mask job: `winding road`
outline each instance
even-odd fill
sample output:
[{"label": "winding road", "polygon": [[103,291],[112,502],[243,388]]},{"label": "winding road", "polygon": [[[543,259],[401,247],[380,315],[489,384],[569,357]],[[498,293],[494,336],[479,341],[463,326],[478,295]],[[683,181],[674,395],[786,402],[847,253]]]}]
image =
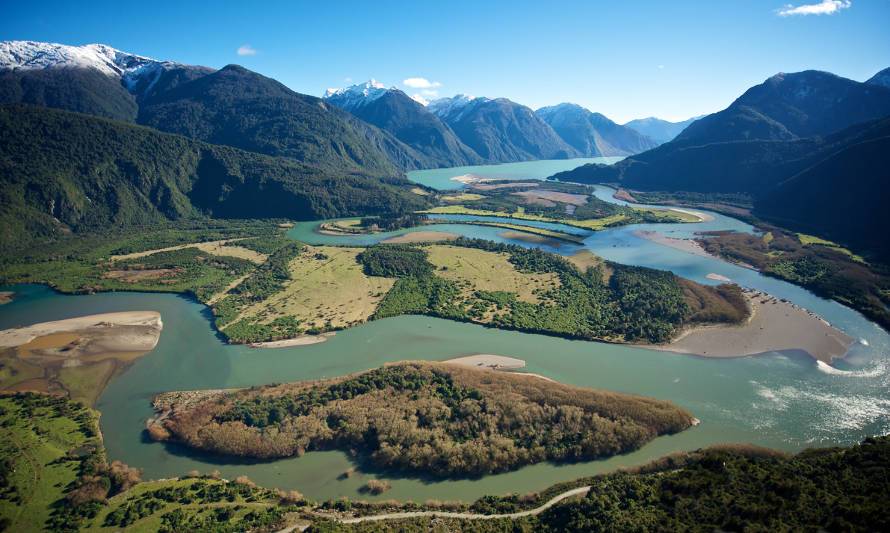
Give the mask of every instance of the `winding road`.
[{"label": "winding road", "polygon": [[[389,513],[352,518],[332,518],[337,522],[345,524],[414,518],[419,517],[427,517],[448,518],[473,520],[508,519],[537,515],[564,500],[571,497],[584,494],[592,487],[582,486],[559,494],[538,507],[525,511],[503,514],[487,514],[435,511],[421,511]],[[284,529],[277,533],[284,533],[294,531],[302,531],[310,527],[307,525],[303,527],[297,526]]]}]

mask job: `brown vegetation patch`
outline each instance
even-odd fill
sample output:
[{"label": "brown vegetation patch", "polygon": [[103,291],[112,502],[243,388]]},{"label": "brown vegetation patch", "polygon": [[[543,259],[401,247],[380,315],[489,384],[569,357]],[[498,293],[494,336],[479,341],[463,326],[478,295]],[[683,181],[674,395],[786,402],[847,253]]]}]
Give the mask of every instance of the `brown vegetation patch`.
[{"label": "brown vegetation patch", "polygon": [[183,269],[177,268],[149,269],[142,270],[134,267],[134,269],[118,270],[111,270],[104,273],[102,278],[117,280],[126,283],[136,283],[148,280],[173,280],[178,275],[183,272]]},{"label": "brown vegetation patch", "polygon": [[159,424],[178,441],[193,447],[218,453],[260,458],[286,457],[317,449],[355,449],[378,466],[441,476],[464,476],[506,471],[523,465],[545,461],[587,460],[631,451],[659,435],[679,432],[693,424],[692,415],[668,402],[619,393],[575,387],[520,374],[491,372],[441,363],[406,362],[335,379],[272,386],[208,395],[190,404],[179,404],[179,395],[160,395],[154,403],[159,416],[149,424]]},{"label": "brown vegetation patch", "polygon": [[557,202],[578,206],[586,204],[588,200],[588,196],[583,194],[574,194],[549,190],[536,189],[536,190],[516,192],[512,195],[523,197],[526,203],[547,206],[553,206]]}]

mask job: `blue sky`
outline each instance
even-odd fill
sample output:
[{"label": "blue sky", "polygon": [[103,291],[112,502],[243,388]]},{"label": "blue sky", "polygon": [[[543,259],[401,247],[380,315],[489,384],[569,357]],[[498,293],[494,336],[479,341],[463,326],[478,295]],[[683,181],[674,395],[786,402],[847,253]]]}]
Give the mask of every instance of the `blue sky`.
[{"label": "blue sky", "polygon": [[[44,0],[37,2],[4,2],[0,24],[0,39],[34,40],[76,44],[99,42],[141,55],[215,67],[236,63],[277,79],[298,92],[320,95],[326,89],[373,78],[415,94],[423,89],[402,86],[406,78],[421,78],[439,86],[426,89],[443,97],[461,93],[493,97],[503,96],[535,108],[569,100],[620,121],[652,115],[675,120],[722,109],[746,89],[775,73],[817,68],[862,81],[890,64],[890,0],[756,0],[664,1],[416,2],[375,1],[247,2],[56,2]],[[793,12],[835,11],[831,14],[781,14],[807,4],[820,5]],[[247,46],[255,54],[239,56],[238,49]]]}]

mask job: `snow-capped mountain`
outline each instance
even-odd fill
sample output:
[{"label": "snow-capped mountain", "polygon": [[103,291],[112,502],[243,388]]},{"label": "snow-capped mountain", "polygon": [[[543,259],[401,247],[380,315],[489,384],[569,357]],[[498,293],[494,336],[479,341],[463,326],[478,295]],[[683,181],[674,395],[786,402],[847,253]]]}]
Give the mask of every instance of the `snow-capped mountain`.
[{"label": "snow-capped mountain", "polygon": [[425,107],[424,103],[395,87],[387,89],[382,83],[372,79],[367,82],[340,89],[328,89],[323,98],[327,102],[351,113],[362,120],[380,128],[390,133],[426,158],[429,166],[457,166],[481,163],[481,159],[473,150],[463,144],[445,123]]},{"label": "snow-capped mountain", "polygon": [[489,100],[484,97],[475,97],[463,94],[459,94],[452,97],[445,97],[431,101],[427,106],[432,113],[443,119],[447,117],[459,118],[460,112],[466,108],[472,103],[481,103]]},{"label": "snow-capped mountain", "polygon": [[28,41],[2,41],[0,45],[0,71],[39,70],[65,68],[87,68],[94,69],[110,77],[119,78],[124,86],[132,92],[147,92],[164,71],[185,66],[174,62],[157,60],[121,51],[103,44],[92,44],[81,46],[76,46]]},{"label": "snow-capped mountain", "polygon": [[323,98],[336,106],[350,111],[374,101],[384,95],[388,90],[385,85],[374,79],[371,79],[365,83],[357,84],[344,88],[328,88],[323,97]]}]

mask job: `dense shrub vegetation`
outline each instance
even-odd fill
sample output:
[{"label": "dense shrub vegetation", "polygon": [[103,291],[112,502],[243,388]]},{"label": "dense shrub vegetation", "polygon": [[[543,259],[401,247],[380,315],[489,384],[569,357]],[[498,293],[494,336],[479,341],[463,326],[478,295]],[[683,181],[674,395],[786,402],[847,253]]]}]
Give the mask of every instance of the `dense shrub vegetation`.
[{"label": "dense shrub vegetation", "polygon": [[692,423],[691,415],[667,402],[627,395],[566,386],[532,377],[429,363],[400,363],[346,378],[323,382],[275,386],[210,396],[197,404],[175,409],[161,423],[164,431],[152,431],[156,435],[168,434],[187,445],[214,452],[258,458],[286,457],[311,449],[356,449],[376,466],[435,476],[465,476],[501,472],[538,461],[576,461],[608,456],[633,450],[659,435],[680,432]]},{"label": "dense shrub vegetation", "polygon": [[[646,268],[608,264],[611,273],[607,281],[601,266],[582,273],[564,257],[537,249],[476,239],[460,238],[449,244],[509,254],[509,260],[520,272],[557,274],[560,282],[558,287],[542,295],[539,304],[517,300],[512,293],[476,291],[465,291],[455,282],[430,274],[402,269],[403,274],[378,307],[375,316],[379,318],[404,314],[427,314],[444,318],[480,322],[499,327],[579,338],[653,342],[667,342],[681,325],[695,321],[736,322],[747,316],[747,307],[738,290],[727,287],[714,288],[683,281],[670,273]],[[375,246],[362,254],[375,259],[379,253],[395,262],[413,253],[419,257],[423,250],[407,247]],[[397,275],[394,267],[388,270],[376,266],[367,272],[372,275]]]},{"label": "dense shrub vegetation", "polygon": [[358,259],[362,264],[366,275],[398,278],[411,276],[418,277],[430,276],[434,267],[429,262],[425,251],[416,247],[392,245],[379,245],[371,247],[359,254]]},{"label": "dense shrub vegetation", "polygon": [[866,263],[848,251],[825,241],[803,244],[797,235],[773,226],[762,225],[763,235],[752,235],[740,233],[724,233],[707,235],[700,241],[707,251],[729,259],[751,265],[765,273],[803,286],[822,296],[836,300],[861,312],[887,329],[890,325],[890,271],[887,266],[877,263]]},{"label": "dense shrub vegetation", "polygon": [[402,532],[409,533],[435,530],[489,532],[529,532],[656,531],[883,531],[890,527],[890,481],[886,474],[890,464],[890,437],[877,437],[848,448],[809,449],[791,457],[768,450],[739,446],[724,446],[666,457],[639,469],[583,479],[555,486],[541,494],[530,496],[484,497],[472,505],[471,510],[478,513],[510,513],[540,505],[549,497],[575,486],[592,486],[585,498],[562,502],[536,516],[513,519],[466,520],[427,517],[353,524],[320,521],[307,530],[316,533],[332,531],[362,533]]}]

